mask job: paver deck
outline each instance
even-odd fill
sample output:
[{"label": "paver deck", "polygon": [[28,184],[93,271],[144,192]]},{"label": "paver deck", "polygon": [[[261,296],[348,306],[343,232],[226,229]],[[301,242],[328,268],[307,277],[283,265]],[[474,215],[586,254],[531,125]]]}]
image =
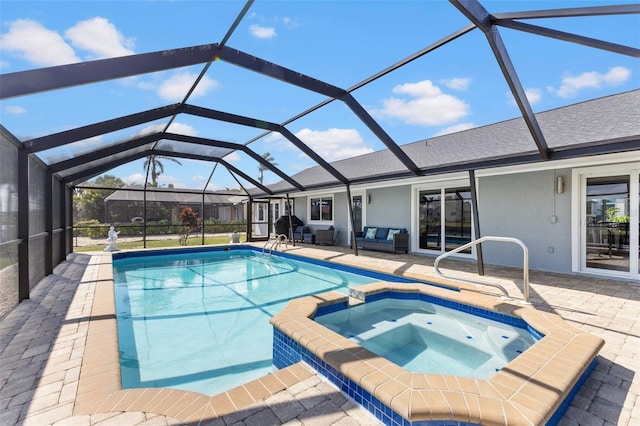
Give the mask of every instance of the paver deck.
[{"label": "paver deck", "polygon": [[[110,255],[102,253],[74,253],[33,289],[30,299],[23,302],[0,322],[0,425],[173,425],[184,424],[239,425],[375,425],[377,420],[302,363],[241,387],[211,398],[196,393],[168,390],[120,390],[119,377],[114,377],[115,320],[109,294],[111,286]],[[538,309],[558,314],[573,326],[606,339],[597,367],[579,393],[561,421],[562,425],[640,425],[640,283],[581,276],[531,271],[531,300]],[[396,255],[365,251],[356,257],[348,249],[337,247],[319,249],[313,246],[301,245],[283,250],[321,259],[427,279],[435,275],[432,258],[408,255]],[[485,265],[485,278],[507,288],[512,295],[522,297],[521,282],[522,270]],[[445,272],[468,278],[474,276],[474,263],[447,260],[441,267]]]}]

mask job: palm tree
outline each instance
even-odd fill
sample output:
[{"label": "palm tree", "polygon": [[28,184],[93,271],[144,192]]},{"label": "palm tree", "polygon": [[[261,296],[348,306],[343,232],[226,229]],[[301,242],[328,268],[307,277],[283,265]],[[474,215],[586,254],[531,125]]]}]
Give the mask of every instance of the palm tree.
[{"label": "palm tree", "polygon": [[[265,152],[262,156],[263,159],[275,166],[279,164],[275,163],[275,159],[269,152]],[[263,181],[263,172],[269,168],[262,164],[259,164],[258,168],[259,170],[259,181],[262,185]]]},{"label": "palm tree", "polygon": [[151,155],[145,161],[143,167],[146,171],[150,164],[151,170],[151,187],[157,187],[157,179],[164,171],[164,166],[160,160],[169,160],[181,165],[180,161],[172,157]]}]

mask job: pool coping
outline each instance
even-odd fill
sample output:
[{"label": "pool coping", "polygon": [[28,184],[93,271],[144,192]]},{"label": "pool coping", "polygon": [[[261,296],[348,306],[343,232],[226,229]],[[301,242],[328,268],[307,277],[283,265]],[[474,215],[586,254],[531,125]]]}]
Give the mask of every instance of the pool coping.
[{"label": "pool coping", "polygon": [[121,380],[113,273],[110,252],[100,256],[109,259],[96,265],[97,270],[96,283],[77,391],[73,415],[89,415],[114,412],[147,412],[163,415],[187,424],[198,424],[227,416],[254,403],[307,379],[317,374],[304,363],[299,363],[277,371],[214,396],[209,396],[195,392],[165,388],[146,388],[122,389]]},{"label": "pool coping", "polygon": [[[348,301],[348,297],[335,291],[291,300],[285,309],[271,319],[273,327],[288,337],[312,354],[313,362],[320,360],[321,367],[328,366],[364,391],[367,397],[372,396],[405,419],[395,422],[390,414],[387,423],[400,424],[428,421],[456,421],[489,425],[522,424],[542,425],[551,422],[572,397],[575,388],[593,368],[598,353],[604,344],[604,339],[580,330],[565,322],[560,316],[462,289],[458,292],[422,284],[410,284],[380,282],[356,287],[366,295],[389,291],[398,292],[415,292],[522,319],[531,327],[543,335],[541,339],[487,380],[432,374],[412,373],[389,361],[363,348],[356,343],[312,320],[318,308]],[[373,413],[380,418],[380,413]]]}]

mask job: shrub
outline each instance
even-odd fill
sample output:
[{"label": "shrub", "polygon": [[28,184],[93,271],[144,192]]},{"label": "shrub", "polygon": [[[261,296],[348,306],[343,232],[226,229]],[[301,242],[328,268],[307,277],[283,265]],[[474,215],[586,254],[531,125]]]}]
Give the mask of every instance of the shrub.
[{"label": "shrub", "polygon": [[91,220],[79,221],[74,224],[74,236],[83,237],[96,238],[107,237],[109,226],[102,224],[96,219],[89,219]]},{"label": "shrub", "polygon": [[180,216],[180,221],[182,225],[181,232],[182,235],[180,240],[182,245],[186,245],[190,233],[200,228],[200,219],[197,214],[191,207],[186,207],[182,209]]}]

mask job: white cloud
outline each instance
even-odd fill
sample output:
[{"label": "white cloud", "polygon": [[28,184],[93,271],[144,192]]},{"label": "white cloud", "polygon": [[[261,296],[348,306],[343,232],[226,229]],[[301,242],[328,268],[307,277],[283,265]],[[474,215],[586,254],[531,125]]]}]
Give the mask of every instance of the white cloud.
[{"label": "white cloud", "polygon": [[189,125],[177,122],[173,122],[169,127],[167,131],[171,133],[181,134],[183,135],[192,136],[196,136],[198,133],[195,128]]},{"label": "white cloud", "polygon": [[211,191],[222,190],[225,188],[220,185],[220,184],[212,182],[209,182],[209,183],[205,189],[206,190]]},{"label": "white cloud", "polygon": [[[542,90],[535,88],[525,89],[525,94],[530,105],[534,105],[540,103],[542,96]],[[516,106],[517,104],[511,92],[507,92],[506,95],[508,99],[508,104]]]},{"label": "white cloud", "polygon": [[135,185],[133,184],[143,185],[145,181],[145,175],[141,173],[134,173],[134,174],[120,178],[128,185]]},{"label": "white cloud", "polygon": [[185,188],[185,186],[183,182],[178,178],[168,175],[162,174],[157,178],[157,182],[159,186],[167,186],[172,183],[175,188]]},{"label": "white cloud", "polygon": [[359,133],[354,129],[341,129],[333,128],[323,131],[312,130],[304,128],[295,135],[325,160],[330,162],[373,152],[372,148],[366,146]]},{"label": "white cloud", "polygon": [[[191,125],[184,124],[177,122],[173,122],[170,126],[167,132],[172,133],[185,135],[190,136],[196,136],[197,132]],[[144,128],[137,132],[134,136],[138,137],[158,132],[162,132],[167,124],[154,124]]]},{"label": "white cloud", "polygon": [[[182,101],[197,78],[197,75],[189,72],[180,72],[172,75],[158,87],[158,95],[162,98],[169,101]],[[195,98],[200,96],[204,96],[209,90],[217,87],[218,82],[204,75],[191,95],[191,98]]]},{"label": "white cloud", "polygon": [[566,75],[562,78],[562,82],[559,88],[548,86],[548,91],[555,94],[560,97],[565,98],[569,98],[577,96],[580,91],[587,89],[600,89],[603,85],[612,86],[616,86],[624,83],[629,80],[632,71],[627,68],[622,66],[618,66],[611,68],[605,75],[596,71],[585,72],[577,76]]},{"label": "white cloud", "polygon": [[453,78],[451,79],[447,79],[439,80],[442,84],[451,89],[456,90],[466,91],[471,83],[471,78]]},{"label": "white cloud", "polygon": [[273,131],[266,136],[265,136],[263,140],[268,143],[280,140],[285,138],[278,132]]},{"label": "white cloud", "polygon": [[297,149],[292,143],[278,132],[272,132],[262,139],[269,146],[271,151],[293,151]]},{"label": "white cloud", "polygon": [[17,115],[26,113],[27,111],[24,107],[16,105],[8,105],[3,108],[3,109],[6,113],[14,115]]},{"label": "white cloud", "polygon": [[77,48],[89,51],[90,55],[89,59],[99,59],[123,56],[134,54],[133,47],[134,43],[134,39],[124,37],[111,22],[104,18],[100,17],[96,17],[79,22],[65,32],[65,36]]},{"label": "white cloud", "polygon": [[284,25],[289,29],[293,29],[299,26],[299,23],[293,19],[289,17],[284,17],[283,20]]},{"label": "white cloud", "polygon": [[59,34],[44,27],[39,23],[35,21],[26,19],[21,19],[7,23],[9,27],[8,32],[0,36],[0,50],[13,53],[19,57],[37,66],[52,66],[80,62],[74,51],[64,40]]},{"label": "white cloud", "polygon": [[[325,160],[329,162],[373,152],[373,149],[366,145],[357,130],[353,129],[341,129],[333,128],[326,130],[313,130],[305,128],[295,134],[304,144],[308,146]],[[262,139],[271,152],[278,151],[298,151],[300,158],[308,158],[305,154],[299,151],[297,147],[279,133],[273,132]],[[288,167],[296,170],[296,165],[291,164]],[[302,169],[311,166],[306,164]]]},{"label": "white cloud", "polygon": [[384,99],[382,109],[372,111],[374,116],[401,119],[404,123],[428,126],[442,125],[454,122],[469,114],[469,105],[454,96],[443,93],[440,88],[435,86],[429,79],[415,83],[407,83],[393,88],[393,94],[408,95],[411,99],[403,99],[395,97]]},{"label": "white cloud", "polygon": [[534,88],[530,88],[532,89],[526,89],[525,92],[527,98],[530,104],[532,105],[536,104],[540,102],[542,97],[542,93],[540,89]]},{"label": "white cloud", "polygon": [[237,163],[241,161],[241,159],[240,155],[236,152],[234,151],[223,158],[226,162],[231,163]]},{"label": "white cloud", "polygon": [[466,122],[468,123],[460,123],[443,129],[435,134],[434,133],[434,137],[452,133],[454,133],[470,129],[476,127],[475,123],[470,122]]},{"label": "white cloud", "polygon": [[255,24],[249,27],[250,34],[257,38],[264,39],[270,39],[276,37],[276,33],[275,28],[271,27],[266,27]]}]

